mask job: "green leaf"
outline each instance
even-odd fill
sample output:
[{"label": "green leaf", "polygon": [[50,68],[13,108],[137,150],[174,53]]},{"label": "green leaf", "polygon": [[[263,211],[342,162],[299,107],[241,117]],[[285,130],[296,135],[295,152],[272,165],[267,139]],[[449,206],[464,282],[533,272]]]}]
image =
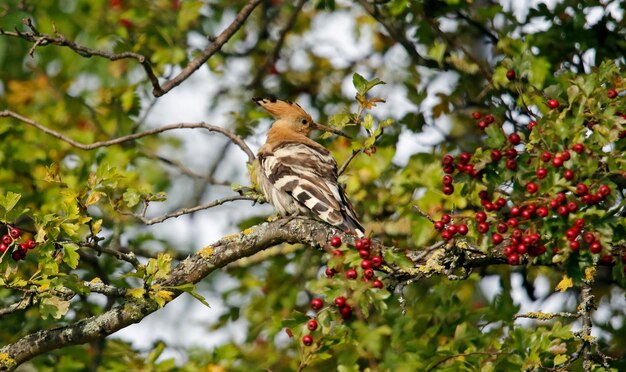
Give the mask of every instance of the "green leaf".
[{"label": "green leaf", "polygon": [[202,303],[205,306],[210,308],[210,306],[205,297],[204,297],[195,291],[196,287],[195,285],[191,283],[186,283],[188,284],[178,285],[180,286],[166,287],[168,288],[175,289],[186,292]]},{"label": "green leaf", "polygon": [[47,296],[42,298],[39,305],[40,312],[43,319],[47,319],[50,315],[51,316],[56,319],[59,319],[67,313],[69,309],[70,302],[55,296]]},{"label": "green leaf", "polygon": [[14,193],[9,191],[1,200],[0,198],[1,204],[4,208],[6,212],[10,212],[15,206],[20,199],[21,198],[21,194]]},{"label": "green leaf", "polygon": [[73,243],[64,243],[63,246],[64,251],[63,260],[67,265],[73,269],[75,269],[77,266],[80,258],[78,252],[77,252],[79,248],[77,244]]},{"label": "green leaf", "polygon": [[123,199],[126,204],[129,208],[136,206],[139,202],[141,195],[138,190],[130,188],[123,195]]},{"label": "green leaf", "polygon": [[357,73],[353,73],[353,84],[357,91],[361,96],[365,96],[367,92],[377,85],[384,84],[386,83],[376,78],[369,81],[362,76]]}]

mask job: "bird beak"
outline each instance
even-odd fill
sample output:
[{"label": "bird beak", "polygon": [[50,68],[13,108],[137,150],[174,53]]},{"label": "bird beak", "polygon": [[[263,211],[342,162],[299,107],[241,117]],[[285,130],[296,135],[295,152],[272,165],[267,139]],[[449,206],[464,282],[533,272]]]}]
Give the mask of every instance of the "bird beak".
[{"label": "bird beak", "polygon": [[314,129],[322,131],[329,132],[351,139],[351,137],[344,132],[337,129],[332,128],[318,123],[314,123],[313,128]]}]

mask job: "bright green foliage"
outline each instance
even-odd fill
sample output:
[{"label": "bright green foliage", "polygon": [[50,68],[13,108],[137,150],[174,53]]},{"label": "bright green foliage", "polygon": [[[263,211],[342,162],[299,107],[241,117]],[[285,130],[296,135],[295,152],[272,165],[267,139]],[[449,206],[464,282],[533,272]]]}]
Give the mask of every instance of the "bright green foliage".
[{"label": "bright green foliage", "polygon": [[[174,123],[145,122],[155,100],[154,87],[137,57],[111,60],[105,55],[130,52],[145,57],[161,85],[178,74],[230,24],[249,1],[149,0],[42,1],[10,0],[0,8],[0,115],[7,109],[28,119],[0,116],[0,237],[16,226],[23,232],[0,257],[0,348],[35,332],[65,326],[120,306],[146,300],[161,309],[183,291],[211,306],[199,292],[210,290],[224,301],[225,311],[207,331],[224,329],[242,319],[242,342],[227,341],[211,350],[198,346],[181,351],[185,358],[171,359],[169,340],[158,341],[147,351],[115,338],[52,350],[27,361],[36,370],[170,371],[175,370],[504,371],[552,369],[602,370],[600,358],[583,367],[582,347],[616,358],[604,361],[614,370],[626,370],[626,317],[619,301],[624,295],[626,151],[626,110],[624,2],[607,0],[599,4],[568,0],[514,14],[506,2],[450,1],[311,1],[298,8],[299,1],[269,0],[260,2],[230,40],[211,56],[190,79],[212,87],[207,106],[223,115],[217,122],[256,146],[257,125],[268,119],[249,101],[252,96],[272,96],[299,101],[318,121],[348,132],[353,139],[326,135],[316,139],[331,150],[340,166],[350,159],[340,178],[369,235],[383,244],[384,270],[375,272],[386,288],[378,289],[362,279],[359,252],[344,243],[341,256],[295,244],[271,248],[270,254],[235,263],[195,284],[161,285],[183,258],[211,243],[188,238],[183,244],[179,230],[145,226],[147,208],[164,201],[174,210],[198,205],[240,179],[225,149],[199,170],[181,162],[185,143],[167,132],[86,150],[79,145],[106,141]],[[594,191],[607,184],[612,192],[602,201],[561,217],[523,222],[527,230],[540,233],[547,251],[538,257],[523,256],[522,265],[506,266],[502,246],[491,245],[495,225],[516,204],[546,204],[555,192],[572,192],[581,180]],[[605,317],[592,318],[600,338],[584,338],[574,318],[548,315],[544,320],[516,321],[523,291],[540,306],[563,283],[562,312],[577,313],[581,288],[589,282]],[[584,219],[602,245],[602,254],[571,250],[563,234],[578,217]],[[442,193],[442,156],[469,152],[477,177],[456,171],[452,195]],[[465,249],[488,254],[489,259],[471,270],[448,272],[431,257]],[[477,193],[482,190],[511,202],[501,214],[489,212],[490,233],[478,234],[474,217],[482,207]],[[560,169],[550,167],[532,197],[524,188],[535,176],[543,150],[554,154],[568,149],[572,157]],[[446,214],[469,226],[469,234],[437,251],[442,236],[431,223]],[[492,150],[511,148],[507,135],[518,131],[522,142],[515,172],[492,160]],[[354,317],[343,321],[332,300],[345,295]],[[16,263],[11,253],[31,238],[38,244]],[[103,52],[104,57],[76,51],[57,38]],[[351,48],[328,39],[330,25],[340,30]],[[243,229],[264,221],[261,212],[238,225]],[[167,94],[193,89],[196,82],[184,81]],[[309,306],[312,298],[324,298],[324,307],[315,313]],[[496,120],[482,131],[477,124],[491,113]],[[359,279],[345,280],[344,270],[356,267]],[[305,326],[310,318],[318,319],[319,329],[310,332]],[[303,346],[301,337],[311,333],[314,345]],[[323,274],[327,266],[340,271],[330,279]],[[565,180],[562,169],[574,170],[575,180]],[[535,291],[535,281],[548,285],[549,291]],[[12,365],[8,356],[0,352],[0,365]],[[583,154],[570,150],[577,143],[585,144]],[[558,109],[549,108],[548,99],[559,100]],[[619,96],[609,98],[608,89],[615,89]]]}]

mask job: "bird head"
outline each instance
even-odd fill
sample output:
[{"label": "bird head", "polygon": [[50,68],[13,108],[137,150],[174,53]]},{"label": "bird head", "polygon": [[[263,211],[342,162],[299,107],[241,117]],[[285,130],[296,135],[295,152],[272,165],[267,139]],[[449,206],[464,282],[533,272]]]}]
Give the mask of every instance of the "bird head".
[{"label": "bird head", "polygon": [[272,126],[298,133],[308,136],[312,130],[319,130],[334,133],[349,138],[349,136],[343,132],[338,130],[315,122],[309,114],[303,110],[301,106],[294,102],[280,100],[273,98],[254,98],[252,100],[272,115],[277,120]]}]

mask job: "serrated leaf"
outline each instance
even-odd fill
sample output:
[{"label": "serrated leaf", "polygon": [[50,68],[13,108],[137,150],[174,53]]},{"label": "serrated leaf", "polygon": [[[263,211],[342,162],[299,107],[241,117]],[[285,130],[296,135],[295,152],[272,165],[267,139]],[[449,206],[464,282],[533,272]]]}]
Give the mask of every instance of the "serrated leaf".
[{"label": "serrated leaf", "polygon": [[21,194],[14,193],[9,191],[4,197],[2,201],[2,205],[4,208],[6,212],[10,212],[15,206],[21,197]]},{"label": "serrated leaf", "polygon": [[41,299],[39,308],[43,318],[46,319],[51,316],[56,319],[59,319],[67,313],[69,309],[70,302],[55,296],[49,296]]},{"label": "serrated leaf", "polygon": [[374,119],[372,115],[368,113],[365,117],[363,121],[362,120],[362,125],[365,129],[369,130],[373,127]]},{"label": "serrated leaf", "polygon": [[126,295],[132,298],[136,298],[139,299],[143,297],[145,293],[145,289],[143,288],[133,288],[131,289],[127,289],[126,291]]},{"label": "serrated leaf", "polygon": [[103,221],[102,219],[97,219],[99,220],[95,220],[91,225],[91,232],[93,235],[97,235],[101,230],[101,228]]},{"label": "serrated leaf", "polygon": [[94,204],[98,202],[101,198],[101,197],[105,195],[103,192],[95,191],[90,193],[85,203],[87,207]]},{"label": "serrated leaf", "polygon": [[65,243],[63,245],[64,251],[63,260],[67,265],[73,269],[75,269],[77,266],[80,258],[78,252],[77,252],[79,248],[77,244],[73,243]]},{"label": "serrated leaf", "polygon": [[126,204],[129,208],[136,206],[139,202],[141,194],[135,189],[128,189],[123,195],[123,199]]}]

